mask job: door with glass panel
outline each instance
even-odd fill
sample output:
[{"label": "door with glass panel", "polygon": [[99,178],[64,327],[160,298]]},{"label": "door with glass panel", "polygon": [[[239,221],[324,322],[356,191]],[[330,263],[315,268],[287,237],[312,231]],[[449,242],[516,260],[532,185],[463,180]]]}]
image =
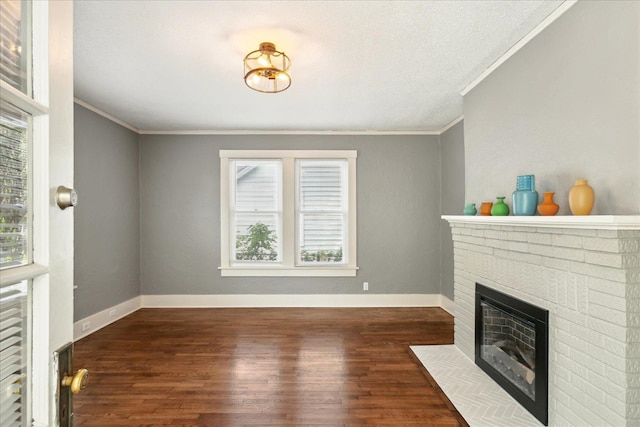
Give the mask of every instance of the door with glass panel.
[{"label": "door with glass panel", "polygon": [[[58,98],[60,91],[54,95],[48,90],[57,77],[50,75],[51,65],[61,53],[49,50],[50,36],[65,26],[72,27],[72,18],[56,19],[55,15],[72,17],[72,3],[22,0],[1,0],[0,5],[0,426],[56,425],[55,379],[52,351],[61,339],[67,340],[73,337],[66,331],[72,326],[68,320],[58,320],[56,314],[56,296],[52,290],[60,265],[72,271],[73,257],[61,257],[55,268],[50,261],[50,254],[56,251],[57,233],[50,232],[58,227],[67,230],[69,220],[52,222],[56,215],[52,210],[50,182],[59,179],[50,159],[54,146],[49,144],[57,121],[48,110]],[[72,302],[71,282],[55,288],[56,293]],[[72,242],[72,232],[63,239]],[[72,152],[69,166],[73,170]],[[65,96],[72,95],[72,86]],[[62,31],[65,37],[71,32]]]}]

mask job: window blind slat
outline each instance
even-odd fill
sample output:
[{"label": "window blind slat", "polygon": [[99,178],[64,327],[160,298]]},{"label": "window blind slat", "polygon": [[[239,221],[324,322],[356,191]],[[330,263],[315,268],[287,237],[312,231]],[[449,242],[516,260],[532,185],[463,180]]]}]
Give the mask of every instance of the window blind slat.
[{"label": "window blind slat", "polygon": [[29,158],[28,142],[29,120],[27,115],[6,102],[1,102],[0,107],[0,168],[0,269],[18,265],[25,265],[28,261],[29,234],[28,232],[29,202],[28,188]]},{"label": "window blind slat", "polygon": [[14,425],[19,426],[28,425],[23,416],[23,406],[26,402],[25,397],[26,389],[24,385],[27,373],[27,318],[28,312],[27,281],[0,288],[0,425]]}]

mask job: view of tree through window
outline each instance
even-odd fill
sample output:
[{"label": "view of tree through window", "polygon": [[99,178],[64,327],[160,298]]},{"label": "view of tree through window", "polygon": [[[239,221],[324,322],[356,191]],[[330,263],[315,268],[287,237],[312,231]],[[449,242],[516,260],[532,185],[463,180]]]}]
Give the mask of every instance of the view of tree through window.
[{"label": "view of tree through window", "polygon": [[274,261],[278,258],[276,249],[277,241],[275,230],[270,229],[267,225],[261,223],[257,223],[247,227],[247,233],[238,235],[236,239],[236,260],[251,261]]}]

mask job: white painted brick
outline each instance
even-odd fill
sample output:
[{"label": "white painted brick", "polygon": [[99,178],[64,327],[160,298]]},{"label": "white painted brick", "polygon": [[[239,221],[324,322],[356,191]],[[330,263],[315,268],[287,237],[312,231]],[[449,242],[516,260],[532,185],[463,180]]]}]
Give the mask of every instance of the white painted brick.
[{"label": "white painted brick", "polygon": [[583,247],[587,250],[608,252],[612,252],[616,253],[620,251],[620,244],[618,239],[607,238],[589,237],[583,237]]},{"label": "white painted brick", "polygon": [[603,306],[617,311],[626,312],[627,303],[624,297],[612,295],[594,290],[589,290],[589,299],[592,304]]},{"label": "white painted brick", "polygon": [[527,233],[520,231],[516,231],[514,232],[508,232],[507,236],[507,240],[512,241],[523,242],[527,242],[528,240],[528,235],[532,233]]},{"label": "white painted brick", "polygon": [[640,343],[640,329],[638,328],[633,328],[628,330],[627,335],[627,342],[630,343]]},{"label": "white painted brick", "polygon": [[606,407],[617,415],[622,417],[626,417],[626,403],[615,398],[611,396],[606,396],[605,403]]},{"label": "white painted brick", "polygon": [[604,375],[606,367],[599,361],[588,354],[572,348],[571,352],[571,356],[574,362],[582,365],[588,369],[600,375]]},{"label": "white painted brick", "polygon": [[578,311],[584,314],[587,313],[590,299],[589,298],[589,290],[587,284],[586,278],[582,276],[578,276],[576,279],[577,306]]},{"label": "white painted brick", "polygon": [[529,253],[537,255],[546,256],[550,253],[550,250],[548,246],[539,244],[529,243],[528,246]]},{"label": "white painted brick", "polygon": [[630,358],[640,358],[640,342],[636,343],[629,343],[626,345],[627,353],[627,357]]},{"label": "white painted brick", "polygon": [[509,241],[506,246],[511,251],[515,251],[519,252],[528,253],[529,252],[529,248],[527,243],[525,242],[517,241],[519,242]]},{"label": "white painted brick", "polygon": [[625,388],[628,384],[627,380],[628,381],[626,373],[624,372],[608,366],[605,366],[605,376],[613,383],[618,385]]},{"label": "white painted brick", "polygon": [[577,249],[565,247],[552,247],[551,254],[552,257],[557,258],[575,261],[583,262],[585,253],[582,249]]},{"label": "white painted brick", "polygon": [[640,374],[633,372],[635,373],[630,373],[627,377],[627,383],[628,387],[636,388],[640,387]]},{"label": "white painted brick", "polygon": [[538,233],[528,233],[526,236],[529,243],[540,245],[544,245],[548,246],[551,245],[552,239],[552,235],[546,233],[540,232],[536,232]]},{"label": "white painted brick", "polygon": [[589,308],[589,313],[592,317],[606,321],[623,327],[626,326],[627,321],[627,317],[625,312],[612,309],[592,303]]},{"label": "white painted brick", "polygon": [[623,239],[640,239],[640,230],[617,230],[617,234],[618,238]]},{"label": "white painted brick", "polygon": [[627,294],[627,287],[624,283],[612,281],[600,278],[586,277],[587,285],[589,289],[590,293],[589,292],[590,300],[592,299],[591,291],[596,291],[602,293],[621,297],[625,297]]},{"label": "white painted brick", "polygon": [[474,253],[486,253],[491,254],[493,251],[489,248],[485,246],[480,246],[461,241],[453,241],[454,252],[458,250],[464,250],[470,252],[465,256],[469,257],[474,255]]},{"label": "white painted brick", "polygon": [[572,265],[571,271],[577,273],[583,274],[592,277],[603,278],[603,279],[627,283],[628,279],[625,271],[617,268],[596,265],[583,263],[576,263]]},{"label": "white painted brick", "polygon": [[593,399],[600,404],[605,404],[605,393],[600,389],[600,384],[596,384],[588,382],[584,377],[577,375],[573,375],[571,381],[573,385],[584,393],[585,393]]},{"label": "white painted brick", "polygon": [[619,236],[619,231],[617,230],[597,230],[597,237],[601,238],[610,239],[617,239],[621,236]]},{"label": "white painted brick", "polygon": [[597,252],[589,251],[584,252],[584,261],[587,263],[592,264],[612,267],[617,268],[621,268],[623,262],[621,254],[615,253]]},{"label": "white painted brick", "polygon": [[579,268],[582,263],[574,261],[563,259],[554,258],[550,256],[546,256],[542,258],[542,265],[546,267],[554,269],[560,271],[575,271]]},{"label": "white painted brick", "polygon": [[629,284],[640,285],[640,269],[633,269],[629,270],[626,270],[625,274],[626,282],[627,283]]},{"label": "white painted brick", "polygon": [[639,404],[638,406],[640,409],[640,388],[637,388],[633,389],[628,389],[626,392],[626,399],[628,403],[635,403]]},{"label": "white painted brick", "polygon": [[488,240],[499,240],[504,241],[508,240],[508,232],[495,230],[484,230],[484,237]]},{"label": "white painted brick", "polygon": [[580,326],[584,327],[587,326],[588,316],[585,315],[564,306],[559,305],[556,310],[557,320],[557,327],[561,328],[571,334],[575,329],[579,329]]},{"label": "white painted brick", "polygon": [[625,328],[619,326],[599,319],[591,318],[587,318],[587,326],[594,331],[610,337],[617,340],[624,341],[627,337]]},{"label": "white painted brick", "polygon": [[[623,233],[610,230],[521,229],[521,227],[473,226],[465,234],[478,244],[484,238],[486,244],[494,245],[479,249],[465,238],[457,241],[454,253],[456,286],[469,286],[468,290],[461,294],[461,314],[456,316],[456,343],[468,357],[473,358],[474,324],[474,287],[476,281],[550,310],[550,391],[551,425],[597,426],[601,425],[630,426],[640,419],[625,402],[638,403],[640,395],[640,327],[636,326],[640,321],[640,232]],[[566,257],[561,259],[547,256],[548,250],[543,244],[554,244],[555,255]],[[638,384],[630,394],[628,385]],[[467,271],[459,271],[460,265]],[[458,291],[455,297],[458,305]]]},{"label": "white painted brick", "polygon": [[481,237],[485,237],[485,230],[477,229],[471,229],[471,234],[472,236]]},{"label": "white painted brick", "polygon": [[639,253],[640,251],[640,239],[623,239],[619,241],[619,251],[622,253]]},{"label": "white painted brick", "polygon": [[542,257],[539,255],[517,252],[512,252],[507,250],[495,249],[494,251],[494,255],[502,258],[520,262],[533,264],[538,265],[542,265]]},{"label": "white painted brick", "polygon": [[457,235],[453,237],[453,241],[456,242],[461,242],[466,243],[473,246],[479,246],[481,247],[485,245],[485,241],[486,239],[480,237],[476,237],[469,235]]},{"label": "white painted brick", "polygon": [[[577,399],[572,400],[571,405],[571,409],[582,417],[582,423],[576,425],[579,426],[607,426],[612,425],[607,422],[601,417],[597,414],[602,414],[601,409],[603,409],[604,405],[596,405],[590,406],[590,402],[588,402],[585,395],[584,403],[579,402]],[[621,424],[617,424],[618,426]]]},{"label": "white painted brick", "polygon": [[583,238],[580,236],[571,235],[563,234],[556,234],[552,236],[552,241],[551,245],[554,246],[564,247],[571,248],[578,248],[582,249],[583,245]]},{"label": "white painted brick", "polygon": [[[604,348],[614,354],[618,354],[623,355],[626,353],[628,357],[628,351],[630,346],[626,342],[622,341],[615,340],[605,335],[604,340]],[[639,356],[640,354],[640,344],[639,346]]]}]

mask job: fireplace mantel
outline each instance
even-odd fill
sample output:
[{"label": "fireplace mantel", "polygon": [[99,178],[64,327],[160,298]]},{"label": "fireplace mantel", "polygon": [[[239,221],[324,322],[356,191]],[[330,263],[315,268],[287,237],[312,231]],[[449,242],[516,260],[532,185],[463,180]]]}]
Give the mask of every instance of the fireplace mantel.
[{"label": "fireplace mantel", "polygon": [[640,215],[599,215],[577,216],[479,216],[457,215],[443,215],[442,218],[452,224],[487,225],[514,226],[545,228],[597,229],[618,230],[640,230]]}]

